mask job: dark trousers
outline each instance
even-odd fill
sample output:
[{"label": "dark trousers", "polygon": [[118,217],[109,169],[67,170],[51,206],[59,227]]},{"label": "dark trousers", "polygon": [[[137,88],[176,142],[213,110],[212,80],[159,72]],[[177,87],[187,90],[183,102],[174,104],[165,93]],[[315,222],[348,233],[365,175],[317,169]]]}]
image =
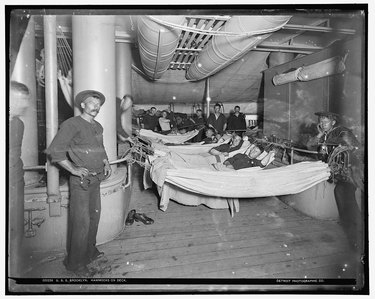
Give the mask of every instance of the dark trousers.
[{"label": "dark trousers", "polygon": [[97,255],[98,251],[96,247],[96,238],[100,216],[101,209],[100,192],[100,181],[95,177],[89,177],[89,183],[83,186],[79,177],[71,176],[70,179],[70,198],[68,224],[67,249],[67,256],[64,263],[68,270],[75,270],[88,264],[91,258]]},{"label": "dark trousers", "polygon": [[355,192],[356,188],[353,184],[346,182],[342,182],[338,181],[336,185],[334,190],[335,198],[337,205],[341,224],[346,234],[348,239],[351,246],[357,250],[362,251],[363,247],[363,221],[361,216],[361,212],[357,204],[355,197]]}]

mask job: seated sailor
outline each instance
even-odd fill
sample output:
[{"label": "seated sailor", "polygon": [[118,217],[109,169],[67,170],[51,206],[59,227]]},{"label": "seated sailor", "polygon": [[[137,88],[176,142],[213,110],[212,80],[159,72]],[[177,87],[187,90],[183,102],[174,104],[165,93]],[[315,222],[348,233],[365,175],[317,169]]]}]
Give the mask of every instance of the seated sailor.
[{"label": "seated sailor", "polygon": [[165,109],[163,112],[162,110],[162,115],[159,119],[159,124],[161,128],[162,133],[168,133],[172,130],[171,129],[170,119],[168,119],[168,113]]},{"label": "seated sailor", "polygon": [[207,137],[203,139],[204,144],[208,144],[217,143],[218,141],[218,139],[216,138],[214,129],[210,127],[208,127],[205,131],[205,135]]}]

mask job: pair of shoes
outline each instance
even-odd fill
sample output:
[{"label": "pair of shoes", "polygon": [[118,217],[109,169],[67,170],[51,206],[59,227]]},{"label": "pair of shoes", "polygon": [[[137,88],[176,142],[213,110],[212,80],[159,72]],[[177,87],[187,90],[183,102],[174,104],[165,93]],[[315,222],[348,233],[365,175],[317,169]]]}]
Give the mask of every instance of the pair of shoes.
[{"label": "pair of shoes", "polygon": [[83,266],[79,268],[78,269],[73,271],[75,275],[76,274],[79,277],[91,277],[93,275],[91,271],[86,267],[88,266]]},{"label": "pair of shoes", "polygon": [[146,216],[145,214],[141,213],[135,213],[134,216],[134,220],[137,222],[141,222],[147,225],[155,223],[154,222],[154,220]]},{"label": "pair of shoes", "polygon": [[135,211],[134,209],[130,211],[127,216],[125,223],[126,226],[129,226],[133,224],[135,219],[134,220],[134,216],[136,213],[136,209]]}]

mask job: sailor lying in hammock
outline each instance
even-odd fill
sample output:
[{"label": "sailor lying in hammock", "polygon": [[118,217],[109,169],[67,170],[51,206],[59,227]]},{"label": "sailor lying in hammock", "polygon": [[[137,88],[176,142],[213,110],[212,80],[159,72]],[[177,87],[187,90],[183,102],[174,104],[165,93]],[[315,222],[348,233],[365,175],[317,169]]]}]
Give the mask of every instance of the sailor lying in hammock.
[{"label": "sailor lying in hammock", "polygon": [[271,153],[269,154],[264,151],[263,145],[254,145],[254,143],[250,149],[248,154],[244,153],[245,154],[239,153],[229,158],[222,163],[228,168],[237,170],[250,167],[255,167],[259,166],[262,168],[266,167],[270,163],[270,159],[273,157]]},{"label": "sailor lying in hammock", "polygon": [[207,162],[208,162],[217,170],[223,171],[232,169],[236,170],[250,167],[254,167],[259,166],[263,168],[269,165],[274,159],[275,152],[269,153],[265,151],[262,145],[257,145],[254,140],[249,141],[248,138],[243,139],[239,136],[233,133],[230,143],[220,145],[209,150],[210,156],[206,157]]},{"label": "sailor lying in hammock", "polygon": [[216,147],[212,148],[209,152],[210,154],[215,155],[219,155],[221,154],[225,156],[229,156],[229,153],[237,150],[240,149],[243,143],[243,141],[241,137],[235,134],[233,134],[232,138],[230,143],[222,144]]}]

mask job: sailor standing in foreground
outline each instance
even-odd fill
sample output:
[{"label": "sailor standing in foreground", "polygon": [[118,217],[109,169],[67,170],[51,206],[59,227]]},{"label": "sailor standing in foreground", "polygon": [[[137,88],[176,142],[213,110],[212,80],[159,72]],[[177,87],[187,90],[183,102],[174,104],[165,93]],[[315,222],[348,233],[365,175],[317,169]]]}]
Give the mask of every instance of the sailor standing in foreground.
[{"label": "sailor standing in foreground", "polygon": [[92,275],[86,265],[105,254],[96,249],[96,238],[101,211],[100,182],[111,175],[111,169],[103,143],[103,128],[100,123],[94,120],[105,101],[104,95],[97,91],[91,90],[86,90],[79,93],[75,99],[76,106],[82,109],[81,115],[68,119],[63,124],[46,152],[53,163],[57,163],[70,172],[70,194],[67,243],[67,255],[64,261],[66,269],[73,272],[82,277]]},{"label": "sailor standing in foreground", "polygon": [[338,114],[330,112],[317,112],[316,114],[319,118],[319,122],[317,127],[318,131],[317,135],[309,140],[307,147],[314,150],[318,149],[322,160],[326,163],[328,157],[336,147],[340,146],[344,149],[348,149],[350,161],[350,177],[338,176],[335,177],[336,186],[334,190],[335,200],[337,204],[341,224],[348,238],[349,243],[358,254],[363,254],[363,218],[360,210],[356,202],[355,193],[357,187],[363,190],[363,177],[360,165],[363,162],[358,150],[360,144],[354,135],[349,129],[342,126],[337,126]]}]

